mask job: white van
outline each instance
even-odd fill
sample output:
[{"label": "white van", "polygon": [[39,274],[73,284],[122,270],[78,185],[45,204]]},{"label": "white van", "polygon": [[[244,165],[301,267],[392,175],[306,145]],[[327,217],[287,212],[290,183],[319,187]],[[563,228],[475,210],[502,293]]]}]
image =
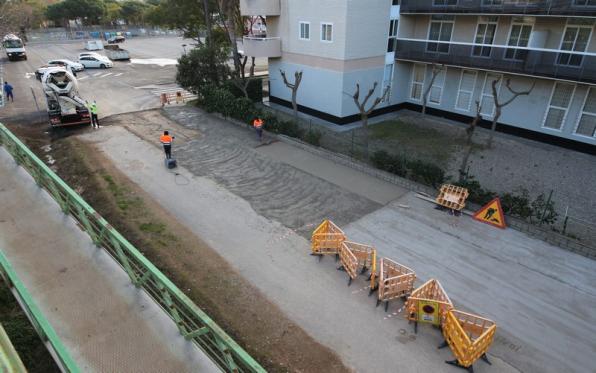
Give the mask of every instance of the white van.
[{"label": "white van", "polygon": [[104,49],[103,44],[101,40],[87,40],[85,44],[85,49],[88,50],[100,50]]}]

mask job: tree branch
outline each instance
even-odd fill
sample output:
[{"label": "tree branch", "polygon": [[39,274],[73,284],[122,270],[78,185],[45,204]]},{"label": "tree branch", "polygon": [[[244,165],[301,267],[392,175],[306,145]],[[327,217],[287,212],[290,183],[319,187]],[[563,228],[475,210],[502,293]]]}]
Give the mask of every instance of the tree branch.
[{"label": "tree branch", "polygon": [[508,100],[500,105],[500,107],[502,107],[506,106],[516,99],[517,97],[525,95],[529,95],[533,90],[536,82],[534,80],[532,85],[528,90],[524,91],[517,91],[512,88],[510,79],[507,79],[506,84],[506,86],[509,91],[513,96]]}]

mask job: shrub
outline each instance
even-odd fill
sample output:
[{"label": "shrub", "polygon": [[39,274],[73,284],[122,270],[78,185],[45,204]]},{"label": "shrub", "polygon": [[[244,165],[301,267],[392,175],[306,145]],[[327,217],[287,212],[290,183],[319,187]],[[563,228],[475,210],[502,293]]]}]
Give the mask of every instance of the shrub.
[{"label": "shrub", "polygon": [[[249,82],[247,88],[247,92],[249,99],[253,102],[262,102],[263,98],[263,86],[262,79],[258,78],[252,78]],[[223,86],[230,91],[235,97],[240,98],[246,98],[243,93],[241,89],[230,80],[228,80]]]},{"label": "shrub", "polygon": [[304,141],[305,141],[310,144],[316,146],[320,146],[320,140],[322,136],[322,134],[320,131],[309,129],[304,136]]},{"label": "shrub", "polygon": [[403,157],[399,156],[392,156],[387,152],[383,150],[373,153],[370,159],[375,167],[388,172],[393,173],[397,175],[402,177],[406,177],[408,173],[406,165],[407,163]]},{"label": "shrub", "polygon": [[278,127],[279,125],[278,133],[291,137],[297,138],[301,138],[302,136],[303,131],[298,125],[296,122],[289,120],[291,121],[278,121]]},{"label": "shrub", "polygon": [[473,176],[469,175],[467,179],[462,182],[457,182],[453,184],[463,187],[468,189],[469,195],[468,200],[474,203],[482,205],[486,204],[496,196],[496,193],[482,188],[477,180],[475,180]]},{"label": "shrub", "polygon": [[540,194],[532,203],[531,205],[533,216],[539,223],[542,218],[542,223],[550,224],[554,224],[558,218],[558,214],[555,210],[554,206],[554,202],[552,200],[546,201],[544,194]]},{"label": "shrub", "polygon": [[530,205],[530,200],[528,190],[524,189],[521,189],[521,195],[516,195],[509,193],[503,194],[500,198],[503,209],[505,214],[518,217],[524,219],[529,218],[532,214],[532,208]]},{"label": "shrub", "polygon": [[441,184],[445,181],[445,172],[439,167],[431,163],[419,160],[407,161],[407,166],[412,180],[435,187],[439,186]]}]

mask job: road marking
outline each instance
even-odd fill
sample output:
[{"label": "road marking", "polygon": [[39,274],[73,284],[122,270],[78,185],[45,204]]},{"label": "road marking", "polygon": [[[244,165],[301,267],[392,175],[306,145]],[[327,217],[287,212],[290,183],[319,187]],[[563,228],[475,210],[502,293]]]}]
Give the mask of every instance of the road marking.
[{"label": "road marking", "polygon": [[118,77],[122,75],[123,75],[123,73],[119,73],[113,76]]},{"label": "road marking", "polygon": [[89,76],[85,76],[77,79],[80,80],[78,81],[83,80],[89,78]]},{"label": "road marking", "polygon": [[104,78],[108,76],[114,74],[112,73],[108,73],[106,74],[101,76],[100,78]]},{"label": "road marking", "polygon": [[99,72],[101,73],[96,73],[92,75],[95,77],[96,77],[104,73]]}]

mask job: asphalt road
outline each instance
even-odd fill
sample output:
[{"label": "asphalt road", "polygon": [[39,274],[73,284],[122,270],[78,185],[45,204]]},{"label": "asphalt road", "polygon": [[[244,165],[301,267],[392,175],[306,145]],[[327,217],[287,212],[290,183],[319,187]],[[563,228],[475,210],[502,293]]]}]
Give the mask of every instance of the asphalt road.
[{"label": "asphalt road", "polygon": [[[185,52],[181,44],[191,44],[190,40],[174,37],[142,38],[128,40],[120,46],[129,51],[131,56],[131,61],[115,61],[112,69],[90,69],[77,74],[81,98],[88,100],[97,100],[100,118],[114,114],[149,109],[159,106],[159,97],[155,90],[175,89],[176,60]],[[51,59],[62,58],[77,60],[79,53],[85,51],[83,41],[73,41],[56,44],[32,44],[27,46],[28,61],[9,62],[4,54],[1,61],[4,66],[4,79],[14,86],[15,103],[9,103],[0,110],[0,120],[7,123],[18,120],[46,120],[46,104],[40,82],[36,80],[33,73],[39,67]]]}]

